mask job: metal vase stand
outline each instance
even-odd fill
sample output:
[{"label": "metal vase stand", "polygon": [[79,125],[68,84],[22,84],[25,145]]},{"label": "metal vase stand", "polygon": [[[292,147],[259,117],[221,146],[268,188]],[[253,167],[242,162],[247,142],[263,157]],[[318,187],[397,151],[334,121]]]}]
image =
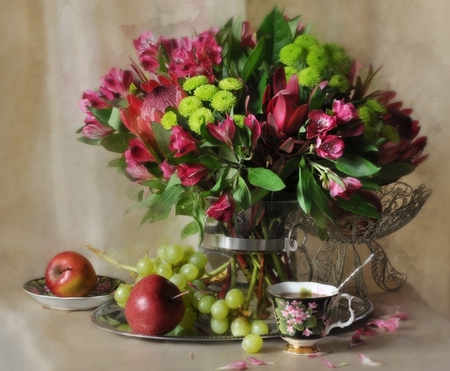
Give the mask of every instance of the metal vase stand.
[{"label": "metal vase stand", "polygon": [[[372,275],[375,282],[380,288],[386,291],[396,291],[406,283],[406,274],[398,272],[391,264],[382,246],[376,241],[389,235],[403,227],[413,219],[418,213],[431,194],[431,190],[426,190],[424,185],[414,188],[403,182],[398,181],[383,187],[380,196],[382,210],[380,219],[367,218],[346,212],[336,215],[337,225],[330,225],[329,232],[329,239],[322,244],[311,259],[306,248],[308,234],[317,236],[317,228],[312,217],[303,213],[301,214],[295,227],[301,229],[305,234],[299,250],[307,256],[308,273],[306,278],[318,282],[339,285],[342,281],[345,263],[349,247],[351,247],[354,258],[354,267],[359,267],[362,263],[358,249],[359,245],[365,245],[374,256],[371,265]],[[363,278],[363,273],[361,269],[355,276],[355,288],[359,296],[367,296],[368,290]]]}]

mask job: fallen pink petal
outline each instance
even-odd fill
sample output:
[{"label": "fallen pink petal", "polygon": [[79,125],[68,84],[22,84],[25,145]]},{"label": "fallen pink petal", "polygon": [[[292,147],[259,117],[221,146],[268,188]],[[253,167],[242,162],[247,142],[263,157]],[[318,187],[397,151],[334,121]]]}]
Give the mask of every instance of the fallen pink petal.
[{"label": "fallen pink petal", "polygon": [[217,370],[246,370],[247,368],[247,362],[242,360],[238,360],[238,361],[231,362],[231,363],[227,365],[216,369]]},{"label": "fallen pink petal", "polygon": [[329,367],[335,369],[346,365],[346,362],[343,362],[338,365],[334,365],[329,361],[323,358],[322,357],[322,362]]},{"label": "fallen pink petal", "polygon": [[308,358],[319,358],[326,355],[330,353],[331,352],[316,352],[318,353],[310,354],[309,353]]},{"label": "fallen pink petal", "polygon": [[366,366],[377,367],[378,367],[382,365],[380,362],[375,362],[360,353],[358,355],[359,360]]},{"label": "fallen pink petal", "polygon": [[247,357],[247,360],[253,364],[256,365],[271,365],[276,363],[274,362],[268,361],[264,361],[257,359],[253,357]]}]

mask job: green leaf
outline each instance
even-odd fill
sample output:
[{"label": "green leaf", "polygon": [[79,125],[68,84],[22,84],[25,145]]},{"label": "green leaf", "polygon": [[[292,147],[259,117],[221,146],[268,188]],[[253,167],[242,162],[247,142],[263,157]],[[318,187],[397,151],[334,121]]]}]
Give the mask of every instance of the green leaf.
[{"label": "green leaf", "polygon": [[252,51],[244,65],[242,72],[242,77],[244,84],[247,82],[255,70],[261,65],[264,60],[265,37],[262,37],[258,42],[256,46]]},{"label": "green leaf", "polygon": [[406,163],[391,163],[382,166],[380,170],[375,176],[380,179],[389,180],[393,181],[398,179],[409,174],[414,171],[415,167],[414,165]]},{"label": "green leaf", "polygon": [[337,198],[335,202],[337,206],[341,207],[341,208],[356,214],[372,218],[380,218],[380,214],[374,204],[369,201],[364,197],[358,194],[353,194],[351,198],[348,200],[340,198]]},{"label": "green leaf", "polygon": [[279,53],[282,47],[292,42],[292,37],[290,25],[278,8],[276,6],[264,19],[256,33],[258,40],[267,35],[268,37],[265,50],[265,61],[271,65],[279,63]]},{"label": "green leaf", "polygon": [[351,154],[345,154],[336,160],[335,164],[337,169],[348,175],[356,177],[361,177],[370,176],[375,174],[381,169],[372,163],[359,155]]},{"label": "green leaf", "polygon": [[313,177],[311,173],[306,167],[301,164],[299,168],[299,179],[297,187],[297,198],[300,206],[303,211],[308,214],[311,210],[311,201],[310,188],[310,184],[313,179]]},{"label": "green leaf", "polygon": [[164,129],[164,127],[160,124],[156,122],[152,122],[151,125],[155,138],[156,141],[159,149],[164,156],[164,157],[168,157],[166,156],[172,152],[169,148],[170,137],[172,132],[169,130]]},{"label": "green leaf", "polygon": [[193,221],[189,223],[182,229],[181,233],[181,237],[183,238],[186,238],[190,236],[194,235],[199,232],[199,227],[197,223],[198,222]]},{"label": "green leaf", "polygon": [[117,134],[112,134],[102,138],[99,144],[109,151],[117,153],[124,153],[128,149],[129,145],[129,140],[134,136],[129,133],[115,133]]},{"label": "green leaf", "polygon": [[113,106],[111,113],[111,114],[108,120],[108,125],[115,129],[117,131],[121,131],[122,123],[120,117],[120,111],[118,108],[114,107]]},{"label": "green leaf", "polygon": [[108,122],[110,118],[112,110],[111,108],[99,109],[94,108],[92,107],[88,107],[89,110],[100,123],[104,126],[109,126]]},{"label": "green leaf", "polygon": [[248,181],[254,186],[263,188],[270,191],[279,191],[285,188],[285,184],[280,177],[269,169],[261,168],[246,168],[248,175]]},{"label": "green leaf", "polygon": [[237,184],[235,189],[233,193],[233,197],[238,204],[239,202],[239,204],[243,210],[245,210],[249,208],[251,204],[251,194],[245,181],[240,175],[237,180]]},{"label": "green leaf", "polygon": [[84,137],[80,137],[76,139],[82,143],[92,145],[99,145],[99,139],[90,139],[86,137],[82,136]]}]

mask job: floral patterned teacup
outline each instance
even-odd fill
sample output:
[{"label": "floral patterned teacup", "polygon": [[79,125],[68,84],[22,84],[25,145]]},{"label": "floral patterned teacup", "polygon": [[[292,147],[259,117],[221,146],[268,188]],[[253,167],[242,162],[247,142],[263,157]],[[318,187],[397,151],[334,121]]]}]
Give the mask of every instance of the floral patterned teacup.
[{"label": "floral patterned teacup", "polygon": [[[283,282],[270,286],[267,290],[272,303],[278,329],[282,338],[289,343],[284,348],[285,352],[293,354],[303,354],[307,355],[320,352],[316,344],[319,340],[328,334],[332,328],[349,326],[355,319],[355,313],[351,306],[353,296],[343,293],[338,293],[337,288],[333,286],[329,285],[312,282]],[[348,304],[349,318],[345,321],[340,321],[333,317],[333,308],[337,306],[342,298],[348,299]]]}]

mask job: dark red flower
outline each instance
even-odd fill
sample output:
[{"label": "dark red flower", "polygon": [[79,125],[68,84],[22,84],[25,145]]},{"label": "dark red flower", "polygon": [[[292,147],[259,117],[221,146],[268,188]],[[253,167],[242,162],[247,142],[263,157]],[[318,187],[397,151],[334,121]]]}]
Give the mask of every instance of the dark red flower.
[{"label": "dark red flower", "polygon": [[228,192],[224,192],[217,201],[213,202],[209,207],[206,212],[207,216],[211,217],[222,223],[229,222],[227,221],[231,220],[235,212],[236,206],[235,202],[232,196]]},{"label": "dark red flower", "polygon": [[197,149],[196,145],[198,142],[188,131],[179,126],[174,126],[172,129],[172,134],[170,138],[169,149],[175,152],[174,157],[176,158],[181,157],[187,154],[196,150]]},{"label": "dark red flower", "polygon": [[182,185],[187,186],[192,186],[196,184],[204,178],[208,174],[209,170],[207,167],[202,164],[196,164],[184,163],[176,166],[177,173]]}]

